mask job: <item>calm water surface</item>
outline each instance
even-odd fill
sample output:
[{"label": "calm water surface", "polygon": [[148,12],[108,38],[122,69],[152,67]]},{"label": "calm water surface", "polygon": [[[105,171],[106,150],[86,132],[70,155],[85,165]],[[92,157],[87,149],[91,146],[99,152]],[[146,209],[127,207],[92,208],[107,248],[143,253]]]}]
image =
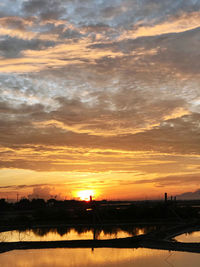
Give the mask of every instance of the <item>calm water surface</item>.
[{"label": "calm water surface", "polygon": [[[175,237],[175,240],[179,242],[200,242],[200,231],[194,231],[196,232],[185,233]],[[200,267],[200,262],[199,265]]]},{"label": "calm water surface", "polygon": [[3,267],[94,267],[133,267],[167,267],[171,266],[178,267],[199,267],[200,261],[200,254],[193,253],[173,252],[159,250],[141,249],[143,248],[135,249],[122,249],[102,248],[94,249],[94,251],[87,249],[47,249],[41,250],[11,251],[6,253],[0,254],[0,266]]},{"label": "calm water surface", "polygon": [[[180,267],[200,267],[200,254],[195,253],[173,252],[158,250],[145,249],[141,248],[137,249],[124,249],[100,248],[92,250],[87,248],[81,249],[76,249],[59,248],[55,249],[21,250],[12,251],[0,254],[0,267],[94,267],[132,267],[165,267],[169,266]],[[93,233],[92,229],[85,227],[72,228],[70,227],[60,227],[58,228],[38,228],[20,231],[12,231],[0,233],[0,240],[12,242],[15,241],[65,240],[76,239],[93,239]],[[141,227],[126,226],[122,227],[109,227],[97,230],[97,237],[100,239],[126,237],[146,233],[155,229],[155,227]],[[200,238],[200,232],[192,232],[194,233],[182,235],[177,237],[176,240],[184,242],[199,242]]]},{"label": "calm water surface", "polygon": [[[66,227],[54,228],[40,228],[21,230],[17,230],[5,232],[0,233],[0,242],[4,241],[5,242],[31,241],[44,241],[67,240],[93,239],[94,235],[93,229],[82,226],[78,228]],[[143,227],[123,226],[125,227],[113,227],[112,226],[102,229],[97,229],[96,232],[95,237],[99,239],[121,238],[133,236],[146,233],[151,231],[155,229],[155,226]]]}]

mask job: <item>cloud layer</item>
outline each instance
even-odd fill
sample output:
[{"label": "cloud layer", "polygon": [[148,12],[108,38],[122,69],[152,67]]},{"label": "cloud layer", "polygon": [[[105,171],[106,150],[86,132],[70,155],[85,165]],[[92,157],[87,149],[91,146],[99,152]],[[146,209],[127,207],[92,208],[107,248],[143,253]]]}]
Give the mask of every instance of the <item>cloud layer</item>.
[{"label": "cloud layer", "polygon": [[[130,173],[121,181],[131,185],[150,186],[160,194],[159,188],[174,186],[174,192],[181,193],[174,181],[179,177],[183,193],[187,179],[191,178],[191,192],[198,186],[200,143],[199,133],[200,129],[200,62],[199,58],[200,28],[200,2],[195,0],[186,1],[128,0],[79,0],[75,1],[67,0],[58,1],[52,0],[15,0],[2,0],[0,6],[0,163],[1,171],[13,169],[30,170],[37,172],[66,172],[104,173],[111,186],[115,175],[126,172]],[[3,172],[0,185],[5,186],[5,173]],[[25,182],[21,181],[21,185],[29,183],[28,177]],[[14,184],[10,176],[9,184]],[[109,185],[103,189],[109,191]],[[34,186],[34,178],[30,181]],[[110,172],[110,176],[105,173]]]}]

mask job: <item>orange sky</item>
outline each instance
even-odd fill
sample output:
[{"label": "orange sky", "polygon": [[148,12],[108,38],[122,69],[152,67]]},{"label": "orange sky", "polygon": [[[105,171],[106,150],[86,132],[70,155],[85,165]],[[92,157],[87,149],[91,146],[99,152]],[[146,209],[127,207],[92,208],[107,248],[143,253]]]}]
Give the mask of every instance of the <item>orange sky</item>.
[{"label": "orange sky", "polygon": [[146,0],[141,2],[134,0],[107,0],[49,1],[43,0],[39,1],[3,0],[0,7],[0,197],[17,199],[17,193],[21,197],[38,197],[77,198],[80,190],[94,190],[96,199],[143,199],[162,198],[165,192],[178,196],[186,192],[188,197],[199,198],[200,164],[200,67],[199,52],[200,4],[196,1],[164,1]]}]

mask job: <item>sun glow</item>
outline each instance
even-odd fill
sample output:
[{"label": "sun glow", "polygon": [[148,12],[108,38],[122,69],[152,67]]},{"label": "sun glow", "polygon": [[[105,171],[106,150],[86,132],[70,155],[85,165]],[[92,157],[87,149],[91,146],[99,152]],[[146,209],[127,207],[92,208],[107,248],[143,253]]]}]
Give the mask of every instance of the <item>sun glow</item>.
[{"label": "sun glow", "polygon": [[95,195],[95,194],[94,190],[80,190],[82,191],[78,191],[77,194],[77,195],[80,199],[81,200],[89,201],[90,200],[90,196],[94,197]]}]

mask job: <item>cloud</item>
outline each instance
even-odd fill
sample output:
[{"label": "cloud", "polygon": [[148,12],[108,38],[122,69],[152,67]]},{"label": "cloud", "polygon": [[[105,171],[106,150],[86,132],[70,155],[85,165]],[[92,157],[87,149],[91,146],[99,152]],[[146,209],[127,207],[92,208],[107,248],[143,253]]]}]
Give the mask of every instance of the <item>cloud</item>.
[{"label": "cloud", "polygon": [[61,106],[56,111],[52,111],[49,115],[53,119],[45,122],[39,122],[34,125],[41,127],[51,125],[64,130],[79,133],[85,133],[93,135],[100,135],[104,136],[115,135],[132,134],[149,130],[159,125],[161,121],[179,117],[188,114],[187,110],[184,106],[184,102],[180,100],[158,100],[152,98],[152,101],[147,101],[148,96],[136,90],[124,89],[113,93],[109,92],[97,92],[92,94],[94,105],[86,104],[77,99],[71,100],[59,97],[58,100]]},{"label": "cloud", "polygon": [[28,188],[37,187],[48,186],[45,184],[36,184],[34,185],[12,185],[4,186],[0,186],[0,189],[10,189],[14,190]]},{"label": "cloud", "polygon": [[199,72],[199,18],[200,2],[195,0],[167,1],[147,0],[140,1],[132,0],[79,0],[75,1],[67,0],[56,1],[36,0],[2,0],[0,7],[0,154],[0,170],[15,168],[40,172],[60,171],[101,173],[110,172],[134,174],[130,183],[138,182],[138,186],[148,183],[157,187],[175,185],[176,179],[189,187],[189,177],[196,186],[200,151],[199,134],[200,109]]},{"label": "cloud", "polygon": [[[200,147],[199,146],[199,135],[198,122],[195,127],[196,119],[194,113],[193,116],[186,116],[180,119],[176,119],[167,121],[155,129],[147,130],[144,132],[133,134],[111,136],[89,135],[85,133],[77,133],[64,129],[55,123],[47,125],[44,127],[34,127],[29,123],[29,119],[23,124],[21,118],[18,123],[1,123],[1,168],[18,168],[42,171],[98,171],[112,170],[119,171],[142,170],[148,173],[155,173],[164,175],[168,173],[184,172],[187,173],[179,177],[181,181],[189,183],[191,176],[191,172],[194,172],[194,177],[196,177]],[[165,179],[161,178],[157,180],[150,180],[139,181],[142,183],[154,183],[160,186],[165,186],[176,183],[177,177],[167,178]],[[158,154],[154,162],[149,159]],[[110,155],[103,154],[108,150],[112,151]],[[151,150],[152,154],[144,158]],[[95,152],[95,148],[101,152],[99,153]],[[197,177],[193,182],[198,181],[199,177]],[[161,168],[161,161],[164,165]]]},{"label": "cloud", "polygon": [[180,174],[171,175],[164,177],[163,177],[152,179],[139,180],[133,183],[138,184],[154,183],[156,186],[161,187],[178,187],[189,186],[190,184],[198,186],[199,185],[199,181],[200,173],[193,173],[195,174],[187,173],[189,174],[178,175]]},{"label": "cloud", "polygon": [[[41,184],[23,185],[14,185],[4,186],[0,186],[1,193],[5,195],[6,194],[10,194],[13,196],[15,196],[15,194],[21,192],[21,195],[25,194],[30,200],[40,198],[47,200],[53,198],[62,199],[63,197],[58,193],[56,188],[63,186],[65,186],[66,185],[57,184],[51,185],[53,184],[47,184],[43,183],[45,184]],[[32,191],[32,193],[28,193],[31,189]],[[5,191],[5,190],[9,190],[10,191]]]},{"label": "cloud", "polygon": [[50,187],[45,186],[37,187],[39,186],[35,187],[34,186],[32,194],[29,194],[28,197],[29,199],[40,198],[46,200],[53,198],[55,198],[55,194],[52,193],[52,192],[54,189]]},{"label": "cloud", "polygon": [[17,72],[21,73],[28,72],[37,72],[46,69],[50,68],[55,69],[74,64],[78,65],[86,63],[87,65],[87,62],[93,64],[100,58],[109,57],[107,58],[119,57],[123,54],[109,51],[99,51],[91,50],[87,48],[88,44],[86,40],[76,43],[60,44],[56,46],[36,51],[34,50],[27,50],[23,52],[23,56],[21,58],[13,59],[2,58],[0,66],[0,72],[5,73]]},{"label": "cloud", "polygon": [[[148,131],[159,126],[166,121],[182,117],[189,114],[185,101],[178,99],[162,99],[162,94],[158,100],[157,96],[149,101],[151,95],[145,94],[141,91],[135,90],[124,89],[114,92],[101,92],[91,93],[88,97],[92,100],[88,103],[85,103],[78,98],[70,99],[62,97],[54,98],[58,104],[55,110],[49,111],[41,104],[30,105],[24,104],[16,106],[12,106],[5,102],[1,102],[0,106],[5,118],[5,123],[2,118],[2,130],[4,128],[12,130],[13,126],[17,128],[14,130],[18,133],[16,138],[20,139],[20,131],[23,135],[23,131],[22,124],[26,129],[28,138],[29,133],[39,132],[41,136],[51,128],[54,132],[63,135],[67,135],[71,133],[92,135],[99,136],[119,136],[138,133]],[[16,114],[14,120],[12,114]],[[10,118],[8,121],[8,114]]]},{"label": "cloud", "polygon": [[166,34],[171,33],[178,33],[187,31],[195,29],[200,27],[200,16],[199,12],[195,12],[191,13],[182,13],[178,16],[169,18],[167,21],[162,21],[161,23],[153,25],[144,25],[146,26],[136,24],[136,29],[131,30],[123,33],[119,38],[119,39],[123,39],[127,38],[127,39],[143,37],[144,36],[153,36]]},{"label": "cloud", "polygon": [[37,16],[38,16],[43,20],[56,19],[60,18],[64,13],[65,15],[65,7],[61,5],[63,1],[58,1],[60,2],[53,0],[46,1],[36,0],[30,0],[23,3],[23,11],[27,14],[34,14]]},{"label": "cloud", "polygon": [[[92,72],[96,69],[96,75],[103,70],[111,69],[115,70],[116,76],[126,72],[128,76],[133,75],[138,81],[143,72],[143,77],[148,77],[152,72],[152,79],[157,79],[160,72],[169,81],[176,81],[175,72],[185,72],[196,75],[199,67],[198,52],[199,12],[198,14],[199,4],[193,1],[189,3],[184,1],[175,4],[169,0],[162,4],[155,1],[143,1],[142,5],[135,1],[104,1],[104,5],[98,1],[79,1],[79,5],[70,1],[62,1],[58,2],[51,0],[47,5],[47,1],[28,1],[24,2],[21,16],[5,16],[0,19],[2,26],[2,35],[9,35],[10,39],[4,38],[2,54],[5,58],[1,59],[0,71],[4,73],[16,72],[21,73],[45,71],[54,73],[58,69],[59,73],[65,73],[75,65],[76,71],[87,72]],[[108,21],[102,21],[102,16],[105,12]],[[147,28],[148,37],[140,38],[145,35],[143,30]],[[51,17],[52,13],[57,13],[56,17]],[[45,13],[46,19],[40,17]],[[20,52],[20,57],[15,58]],[[133,15],[129,16],[133,10]]]},{"label": "cloud", "polygon": [[[114,93],[100,92],[91,94],[93,105],[82,102],[79,98],[71,99],[61,97],[54,100],[58,102],[57,108],[51,112],[41,104],[29,105],[25,104],[17,105],[12,105],[5,102],[0,102],[1,114],[1,145],[11,147],[29,145],[45,145],[83,147],[88,147],[111,148],[123,150],[144,151],[150,151],[150,150],[169,153],[181,153],[185,154],[192,153],[199,154],[200,149],[198,140],[199,124],[199,113],[194,113],[188,114],[187,106],[184,101],[177,99],[165,99],[154,97],[149,101],[150,95],[137,91],[124,89]],[[34,166],[38,163],[30,162],[26,160],[29,166]],[[15,162],[16,166],[20,165],[20,160]],[[7,164],[12,165],[11,162],[6,163],[2,160],[2,164]],[[43,166],[46,166],[47,162],[44,158]],[[42,168],[39,163],[38,168]]]},{"label": "cloud", "polygon": [[2,40],[0,44],[0,52],[2,57],[7,58],[17,58],[21,57],[21,55],[22,51],[29,50],[38,50],[46,48],[54,45],[54,42],[48,41],[43,41],[36,39],[30,40],[26,40],[15,38],[13,38],[9,37],[9,38]]},{"label": "cloud", "polygon": [[20,13],[21,5],[23,1],[24,0],[1,0],[0,11],[0,17],[10,16],[14,16],[19,14]]},{"label": "cloud", "polygon": [[7,16],[9,17],[4,17],[0,18],[0,27],[1,25],[0,32],[0,36],[4,36],[17,37],[23,39],[28,40],[32,39],[36,37],[37,33],[36,33],[30,29],[33,25],[34,26],[35,19],[34,17],[26,18],[27,19],[17,16]]},{"label": "cloud", "polygon": [[200,199],[200,189],[195,190],[197,191],[191,192],[187,192],[177,195],[177,198],[180,199],[185,199],[189,200],[192,199],[190,200],[195,199]]}]

